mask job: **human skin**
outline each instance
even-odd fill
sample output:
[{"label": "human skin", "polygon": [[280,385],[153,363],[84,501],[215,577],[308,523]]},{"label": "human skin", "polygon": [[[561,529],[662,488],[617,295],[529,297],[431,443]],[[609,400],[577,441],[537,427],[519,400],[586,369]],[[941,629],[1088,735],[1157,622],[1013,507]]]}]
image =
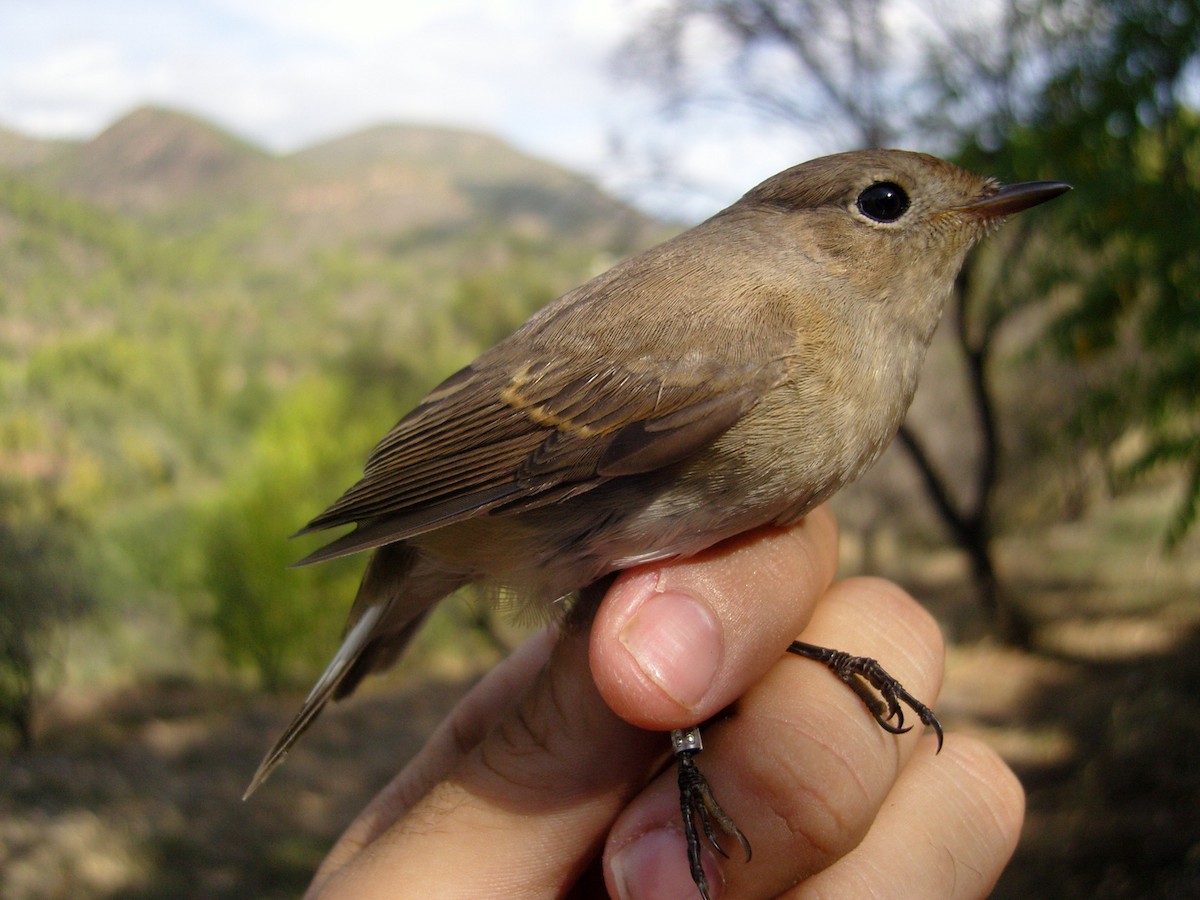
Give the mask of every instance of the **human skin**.
[{"label": "human skin", "polygon": [[701,762],[723,806],[750,837],[755,855],[747,864],[735,844],[727,861],[705,848],[705,867],[715,897],[986,897],[1015,848],[1024,812],[1024,795],[1012,771],[988,747],[964,735],[947,733],[943,752],[916,730],[897,736],[882,731],[858,698],[823,666],[781,653],[792,638],[877,658],[916,696],[932,704],[941,683],[944,646],[935,622],[914,600],[892,583],[867,577],[835,581],[838,527],[823,507],[788,529],[763,529],[723,543],[695,557],[632,568],[614,581],[589,627],[545,632],[527,642],[464,697],[423,749],[346,830],[316,874],[309,897],[557,897],[685,898],[698,895],[688,872],[674,767],[668,766],[661,732],[707,720]]}]

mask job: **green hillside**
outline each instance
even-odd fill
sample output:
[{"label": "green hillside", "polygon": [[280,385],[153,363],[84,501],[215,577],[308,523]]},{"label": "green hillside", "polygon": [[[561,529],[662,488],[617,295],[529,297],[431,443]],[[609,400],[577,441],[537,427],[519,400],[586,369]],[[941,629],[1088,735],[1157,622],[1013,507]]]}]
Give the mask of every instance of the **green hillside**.
[{"label": "green hillside", "polygon": [[[113,633],[68,668],[91,675],[131,668],[217,665],[212,653],[182,636],[197,624],[222,639],[223,659],[276,682],[306,678],[337,632],[356,566],[288,574],[284,566],[304,550],[284,540],[356,476],[371,443],[432,385],[503,335],[535,309],[619,256],[652,241],[663,229],[581,178],[483,135],[427,127],[382,126],[283,157],[271,155],[207,123],[167,109],[138,109],[85,143],[51,143],[0,133],[0,498],[5,526],[22,533],[66,535],[55,551],[61,569],[81,572],[70,609],[88,609],[88,627],[107,622]],[[41,544],[15,541],[9,563],[22,577],[12,596],[46,594]],[[319,646],[294,633],[308,601],[321,621]],[[288,622],[242,620],[273,605],[291,618]],[[41,641],[45,627],[19,623],[11,627]]]}]

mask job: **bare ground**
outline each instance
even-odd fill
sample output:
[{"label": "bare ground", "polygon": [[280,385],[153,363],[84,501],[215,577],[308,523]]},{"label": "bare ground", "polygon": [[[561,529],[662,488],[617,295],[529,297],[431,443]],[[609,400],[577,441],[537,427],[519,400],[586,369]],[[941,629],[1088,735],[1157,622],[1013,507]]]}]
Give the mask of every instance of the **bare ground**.
[{"label": "bare ground", "polygon": [[[37,750],[0,762],[0,895],[9,898],[200,898],[297,896],[335,836],[363,804],[408,759],[475,675],[403,679],[330,710],[269,784],[247,804],[239,798],[262,752],[289,717],[299,697],[272,698],[182,683],[143,684],[117,693],[67,696],[57,705]],[[968,637],[950,648],[946,685],[938,706],[947,728],[978,734],[995,746],[1016,769],[1029,793],[1029,814],[1021,845],[995,897],[1182,898],[1200,894],[1200,603],[1168,592],[1132,610],[1107,608],[1102,594],[1072,604],[1063,585],[1029,583],[1013,592],[1044,614],[1038,653],[1019,652],[968,636],[978,624],[962,591],[935,586],[913,590],[939,612],[950,634]]]}]

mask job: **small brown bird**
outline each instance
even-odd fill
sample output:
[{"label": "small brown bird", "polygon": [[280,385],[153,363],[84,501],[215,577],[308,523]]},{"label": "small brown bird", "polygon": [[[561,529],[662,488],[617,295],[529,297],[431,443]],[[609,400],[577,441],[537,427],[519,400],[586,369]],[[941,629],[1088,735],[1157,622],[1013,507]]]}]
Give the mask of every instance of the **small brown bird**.
[{"label": "small brown bird", "polygon": [[[1041,182],[1003,186],[930,156],[899,150],[842,153],[800,164],[763,182],[706,222],[615,267],[548,305],[507,338],[438,386],[382,439],[367,461],[364,477],[301,533],[355,523],[356,528],[300,562],[305,564],[374,549],[347,622],[344,642],[289,727],[265,757],[246,794],[258,787],[330,698],[345,697],[368,674],[393,665],[436,602],[464,584],[478,582],[520,596],[522,604],[547,605],[637,563],[689,555],[759,525],[793,523],[871,465],[890,442],[909,406],[928,344],[968,249],[1004,217],[1068,191],[1065,183]],[[695,813],[745,842],[702,785]],[[933,716],[885,678],[886,718],[899,714],[897,699],[914,706],[928,723]],[[692,869],[706,894],[696,841]],[[681,770],[696,749],[682,744]]]}]

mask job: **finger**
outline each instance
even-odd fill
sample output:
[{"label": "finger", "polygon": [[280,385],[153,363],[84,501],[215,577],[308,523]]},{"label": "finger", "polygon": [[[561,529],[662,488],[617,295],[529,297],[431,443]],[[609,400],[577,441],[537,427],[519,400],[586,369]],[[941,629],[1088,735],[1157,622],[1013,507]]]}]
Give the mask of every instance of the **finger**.
[{"label": "finger", "polygon": [[[540,897],[564,894],[600,850],[610,824],[624,804],[649,780],[664,758],[662,736],[643,733],[612,714],[596,691],[588,671],[586,634],[564,634],[524,695],[449,772],[374,840],[317,886],[321,897],[462,896]],[[447,873],[453,873],[453,893],[447,893]]]},{"label": "finger", "polygon": [[[375,799],[343,836],[323,864],[314,883],[319,884],[390,827],[476,744],[519,692],[521,683],[529,678],[538,661],[534,653],[523,659],[520,654],[488,676],[460,705],[415,761]],[[776,582],[795,580],[814,585],[813,594],[826,584],[832,571],[831,557],[836,540],[836,526],[829,514],[817,513],[808,529],[792,529],[801,536],[784,565],[777,568]],[[789,533],[778,529],[775,534],[768,533],[766,552],[750,552],[734,543],[703,569],[682,574],[678,581],[684,585],[713,578],[712,571],[732,581],[745,574],[741,567],[750,564],[757,570],[771,569],[771,556],[787,546]],[[788,639],[796,629],[789,624],[775,628]],[[810,553],[826,566],[810,565]],[[760,542],[747,542],[752,551]],[[661,738],[656,750],[667,746]],[[775,644],[786,645],[786,639],[780,638]]]},{"label": "finger", "polygon": [[[720,860],[706,849],[706,866],[718,871],[725,897],[772,897],[836,862],[862,840],[919,737],[914,733],[894,736],[881,729],[858,697],[823,665],[786,655],[738,702],[732,715],[704,728],[705,751],[696,758],[721,804],[753,843],[753,861]],[[932,702],[941,680],[943,645],[936,624],[920,606],[897,587],[876,579],[852,579],[833,585],[817,607],[802,640],[876,658],[918,697]],[[614,825],[606,850],[609,886],[621,896],[656,897],[680,896],[690,881],[678,809],[678,789],[668,772],[634,800]]]},{"label": "finger", "polygon": [[933,739],[926,739],[903,772],[864,840],[846,856],[787,895],[790,900],[823,897],[902,897],[979,898],[988,896],[1015,849],[1024,815],[1024,792],[1012,771],[989,747],[974,739],[957,734],[937,756]]},{"label": "finger", "polygon": [[381,790],[345,831],[322,863],[314,879],[314,885],[322,882],[330,872],[340,868],[380,834],[389,828],[412,806],[464,759],[502,718],[509,713],[549,658],[556,638],[555,632],[546,631],[528,640],[483,677],[458,703],[421,750],[385,788]]},{"label": "finger", "polygon": [[831,513],[821,508],[790,528],[761,529],[720,544],[692,558],[640,567],[621,576],[610,589],[593,622],[591,647],[592,671],[599,690],[612,709],[633,724],[657,731],[692,725],[719,712],[775,663],[808,619],[814,603],[831,581],[836,567],[837,525]]}]

